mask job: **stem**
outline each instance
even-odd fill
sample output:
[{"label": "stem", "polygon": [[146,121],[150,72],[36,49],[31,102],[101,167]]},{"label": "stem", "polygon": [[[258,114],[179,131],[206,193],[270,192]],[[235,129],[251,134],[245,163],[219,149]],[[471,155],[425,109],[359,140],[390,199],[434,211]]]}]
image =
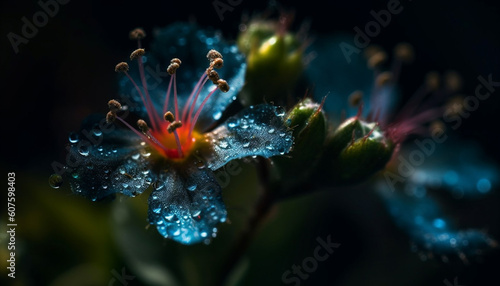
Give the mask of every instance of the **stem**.
[{"label": "stem", "polygon": [[240,261],[247,250],[252,240],[255,236],[259,227],[269,213],[276,200],[275,196],[270,183],[268,162],[263,158],[259,158],[258,176],[261,185],[262,191],[255,205],[254,212],[249,219],[246,228],[242,230],[236,242],[231,249],[230,254],[223,266],[218,285],[224,285],[227,281],[228,277],[232,272],[234,268]]}]

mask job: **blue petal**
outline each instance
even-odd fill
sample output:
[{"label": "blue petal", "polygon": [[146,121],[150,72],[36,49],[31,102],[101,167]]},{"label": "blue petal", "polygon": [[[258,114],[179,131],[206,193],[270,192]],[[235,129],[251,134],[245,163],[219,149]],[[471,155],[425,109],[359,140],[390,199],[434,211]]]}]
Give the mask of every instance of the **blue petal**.
[{"label": "blue petal", "polygon": [[[367,68],[367,62],[363,55],[363,49],[358,49],[354,43],[354,35],[348,34],[340,34],[319,38],[312,44],[310,49],[317,55],[311,62],[306,69],[306,73],[309,79],[314,86],[314,94],[316,99],[321,100],[324,96],[328,95],[325,104],[324,110],[335,120],[339,121],[342,110],[346,112],[347,117],[354,116],[357,112],[357,107],[351,107],[348,103],[348,98],[351,93],[358,90],[363,92],[364,114],[365,117],[373,107],[370,96],[372,96],[373,91],[374,79],[373,71]],[[381,118],[389,113],[396,104],[396,98],[397,94],[393,86],[377,90],[377,98],[379,102]],[[342,48],[347,46],[345,45],[349,45],[352,53],[344,52]]]},{"label": "blue petal", "polygon": [[469,198],[483,196],[490,192],[494,186],[498,184],[498,177],[499,169],[494,163],[489,161],[477,143],[469,142],[462,142],[459,144],[451,144],[452,138],[447,139],[449,142],[439,144],[429,138],[418,140],[419,144],[411,146],[411,149],[405,149],[401,156],[408,158],[412,153],[419,152],[430,155],[424,157],[425,161],[416,170],[410,179],[414,183],[431,187],[443,189],[449,191],[457,198]]},{"label": "blue petal", "polygon": [[102,132],[93,132],[99,130],[94,128],[94,131],[84,131],[79,134],[74,134],[70,135],[70,144],[67,165],[68,170],[67,178],[73,191],[94,201],[103,199],[113,197],[115,193],[121,193],[128,196],[135,196],[142,193],[150,184],[152,179],[152,175],[149,170],[150,165],[148,159],[149,154],[141,144],[139,137],[130,131],[116,130],[106,134]]},{"label": "blue petal", "polygon": [[169,170],[161,173],[154,189],[150,196],[149,201],[148,219],[151,224],[156,225],[159,233],[163,236],[184,244],[192,244],[202,242],[209,242],[211,238],[216,236],[217,230],[216,225],[226,220],[227,213],[221,195],[221,188],[211,170],[205,168],[201,170],[194,166],[186,170],[175,168]]},{"label": "blue petal", "polygon": [[[243,86],[246,68],[246,63],[243,55],[239,53],[237,47],[226,43],[218,31],[200,29],[196,24],[176,23],[155,31],[150,53],[147,48],[144,58],[148,85],[152,99],[158,111],[162,109],[170,77],[165,71],[171,59],[175,57],[181,59],[182,63],[176,74],[180,109],[182,108],[199,79],[209,65],[206,55],[210,49],[216,49],[223,55],[224,65],[221,69],[217,70],[221,78],[225,79],[231,87],[227,94],[217,91],[206,104],[198,122],[198,130],[203,130],[219,119],[228,105],[235,100],[236,96]],[[128,79],[124,77],[120,82],[121,92],[126,95],[132,95],[133,100],[142,108],[134,111],[142,112],[141,116],[145,117],[145,110],[142,106],[139,95]],[[209,81],[203,89],[197,101],[198,107],[205,97],[215,86]],[[137,67],[134,63],[130,70],[130,74],[138,84],[141,83]],[[170,97],[172,101],[169,108],[173,106],[173,92]]]},{"label": "blue petal", "polygon": [[392,192],[382,187],[379,190],[379,194],[383,197],[390,214],[398,225],[409,235],[414,244],[415,250],[445,257],[449,255],[458,255],[461,259],[466,260],[466,257],[475,255],[485,250],[488,250],[495,246],[496,242],[485,233],[475,229],[459,230],[453,224],[454,222],[445,215],[438,203],[425,194],[425,189],[421,195],[411,195],[398,191]]},{"label": "blue petal", "polygon": [[264,104],[262,105],[252,106],[229,118],[225,123],[206,135],[206,138],[212,143],[213,149],[210,156],[206,158],[207,164],[210,169],[215,170],[223,166],[231,160],[251,156],[262,156],[267,158],[273,156],[288,153],[293,143],[292,132],[284,125],[283,118],[285,112],[282,108]]}]

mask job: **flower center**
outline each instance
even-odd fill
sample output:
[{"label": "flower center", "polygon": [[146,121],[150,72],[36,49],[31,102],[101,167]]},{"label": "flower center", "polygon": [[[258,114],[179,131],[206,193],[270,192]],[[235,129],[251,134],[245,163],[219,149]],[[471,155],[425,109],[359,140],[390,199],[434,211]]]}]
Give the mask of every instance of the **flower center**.
[{"label": "flower center", "polygon": [[[214,69],[223,67],[222,55],[218,52],[214,50],[210,50],[207,55],[210,64],[205,73],[203,73],[190,95],[183,108],[179,110],[176,79],[176,72],[182,62],[177,58],[172,59],[167,69],[171,77],[166,93],[163,107],[161,112],[155,107],[150,97],[145,75],[143,60],[142,58],[145,53],[144,49],[140,48],[141,44],[140,41],[146,33],[142,32],[140,37],[133,38],[138,40],[139,49],[135,50],[130,56],[131,60],[137,60],[138,64],[142,87],[142,89],[128,73],[129,67],[127,63],[121,62],[115,67],[115,71],[122,72],[126,75],[137,91],[140,96],[145,109],[147,113],[151,128],[145,120],[141,119],[137,121],[139,131],[134,128],[123,119],[116,114],[121,108],[121,104],[115,100],[108,101],[108,105],[110,109],[106,118],[108,122],[114,121],[116,118],[133,131],[146,142],[157,150],[159,154],[170,159],[181,159],[186,157],[191,151],[196,141],[202,137],[194,128],[203,108],[209,99],[218,89],[225,93],[229,90],[229,86],[225,80],[219,78],[218,74]],[[196,109],[196,104],[203,88],[209,79],[217,86],[207,94],[200,105]],[[169,112],[170,97],[173,89],[173,108]]]}]

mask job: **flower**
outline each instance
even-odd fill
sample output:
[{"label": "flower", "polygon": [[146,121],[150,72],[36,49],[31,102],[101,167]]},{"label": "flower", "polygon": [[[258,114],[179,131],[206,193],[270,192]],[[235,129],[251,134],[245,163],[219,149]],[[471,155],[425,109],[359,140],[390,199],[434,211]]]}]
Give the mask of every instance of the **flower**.
[{"label": "flower", "polygon": [[[469,199],[486,195],[497,180],[498,168],[486,160],[477,146],[461,143],[460,148],[450,146],[453,135],[445,132],[445,124],[438,119],[449,111],[438,105],[459,91],[461,83],[458,74],[451,72],[446,74],[442,85],[440,76],[434,72],[429,73],[423,85],[397,112],[393,112],[398,101],[399,93],[397,83],[403,63],[409,62],[414,58],[412,47],[406,43],[396,46],[390,72],[383,69],[388,55],[378,47],[370,47],[365,50],[366,60],[360,55],[348,55],[349,61],[337,46],[350,40],[342,36],[326,41],[318,41],[314,47],[319,56],[308,66],[308,76],[315,81],[319,96],[329,93],[325,105],[325,109],[338,127],[331,137],[324,154],[322,168],[334,173],[328,177],[332,185],[348,182],[355,182],[381,170],[373,179],[373,189],[379,194],[392,218],[401,229],[406,232],[413,243],[412,248],[423,259],[437,256],[445,262],[456,256],[466,263],[469,257],[480,254],[499,245],[486,232],[476,229],[464,229],[443,209],[450,206],[445,202],[437,199],[433,193],[442,190],[450,192],[456,199]],[[406,140],[411,137],[428,137],[414,140],[413,146]],[[339,119],[339,114],[354,116],[346,120]],[[376,152],[371,145],[381,149]]]},{"label": "flower", "polygon": [[[81,144],[81,136],[71,135],[69,153],[78,163],[70,167],[69,182],[73,191],[95,201],[111,197],[118,193],[132,197],[139,195],[151,187],[152,191],[149,197],[148,221],[155,226],[161,235],[184,244],[207,243],[217,234],[216,224],[226,221],[227,214],[221,195],[221,188],[213,172],[232,160],[254,156],[268,157],[288,153],[293,143],[292,133],[283,123],[284,110],[278,107],[265,104],[249,107],[219,123],[225,109],[235,98],[243,83],[245,65],[244,60],[235,47],[226,45],[217,33],[200,30],[195,25],[175,24],[157,32],[151,55],[141,48],[145,32],[141,29],[132,30],[130,38],[138,41],[138,49],[131,53],[130,59],[138,62],[138,71],[129,70],[129,65],[124,62],[118,64],[115,70],[126,75],[121,83],[122,99],[108,101],[109,111],[106,117],[106,133],[94,128],[94,137],[99,138],[97,145]],[[200,58],[197,53],[201,48],[206,49],[208,59],[199,79],[194,80],[194,71],[200,71],[199,67],[191,69],[190,64],[198,64]],[[170,61],[167,71],[154,73],[153,68],[159,69],[159,63]],[[137,128],[128,122],[136,114]],[[163,80],[162,75],[169,76],[168,86]]]}]

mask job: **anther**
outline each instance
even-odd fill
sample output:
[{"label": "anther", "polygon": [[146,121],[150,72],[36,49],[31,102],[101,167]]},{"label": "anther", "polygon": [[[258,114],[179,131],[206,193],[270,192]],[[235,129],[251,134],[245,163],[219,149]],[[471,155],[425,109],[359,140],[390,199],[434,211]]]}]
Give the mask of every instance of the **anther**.
[{"label": "anther", "polygon": [[379,87],[383,86],[391,82],[393,76],[391,72],[383,72],[377,76],[375,82],[376,80],[376,85]]},{"label": "anther", "polygon": [[426,76],[425,82],[428,88],[428,89],[433,91],[438,89],[439,87],[440,77],[438,73],[436,72],[429,72]]},{"label": "anther", "polygon": [[170,133],[174,132],[177,129],[181,127],[182,127],[182,125],[181,121],[174,121],[167,127],[167,131]]},{"label": "anther", "polygon": [[120,110],[121,110],[122,106],[118,101],[113,99],[108,102],[108,106],[111,112],[115,113]]},{"label": "anther", "polygon": [[145,121],[141,119],[140,118],[137,122],[137,126],[138,126],[142,133],[146,134],[149,130],[149,127]]},{"label": "anther", "polygon": [[175,118],[172,112],[169,111],[164,114],[164,119],[169,122],[172,123],[174,122]]},{"label": "anther", "polygon": [[146,34],[144,30],[141,28],[137,28],[129,32],[129,38],[132,40],[139,40],[145,38]]},{"label": "anther", "polygon": [[218,58],[222,58],[222,54],[221,54],[217,51],[213,49],[211,50],[207,53],[207,57],[210,62],[211,62]]},{"label": "anther", "polygon": [[453,71],[448,71],[444,76],[444,81],[447,89],[452,92],[456,92],[460,90],[462,86],[462,80],[460,76],[457,72]]},{"label": "anther", "polygon": [[116,119],[116,113],[111,111],[109,111],[106,115],[106,121],[107,123],[111,123],[115,121]]},{"label": "anther", "polygon": [[177,58],[173,58],[172,60],[171,58],[171,64],[175,63],[179,65],[180,66],[182,62],[181,61],[181,60]]},{"label": "anther", "polygon": [[145,54],[145,50],[143,49],[137,49],[131,53],[130,58],[132,60],[136,59],[143,56]]},{"label": "anther", "polygon": [[167,71],[170,75],[171,75],[175,74],[176,70],[181,66],[179,64],[174,62],[175,63],[172,63],[168,66]]},{"label": "anther", "polygon": [[219,79],[219,75],[215,70],[211,69],[207,69],[207,74],[209,79],[215,84],[217,84],[217,82]]},{"label": "anther", "polygon": [[355,91],[349,95],[348,99],[349,103],[352,107],[356,107],[357,106],[361,103],[363,95],[363,93],[364,92],[357,90]]},{"label": "anther", "polygon": [[211,66],[212,66],[217,69],[219,69],[223,67],[223,62],[224,62],[222,58],[217,58],[212,61],[211,62]]},{"label": "anther", "polygon": [[122,62],[118,63],[115,67],[115,72],[127,72],[129,69],[129,65],[125,62]]},{"label": "anther", "polygon": [[413,61],[414,57],[414,51],[413,46],[407,43],[400,43],[395,47],[394,51],[396,58],[401,61],[405,63],[410,63]]},{"label": "anther", "polygon": [[230,87],[229,87],[228,83],[224,80],[223,79],[219,79],[218,81],[217,79],[217,84],[219,89],[223,92],[228,92]]},{"label": "anther", "polygon": [[387,54],[385,52],[381,51],[379,51],[371,56],[368,60],[368,67],[372,69],[379,67],[385,62],[387,58]]},{"label": "anther", "polygon": [[368,59],[372,57],[375,54],[379,52],[383,52],[383,50],[380,46],[376,45],[370,45],[364,49],[364,53],[363,53],[365,58]]}]

